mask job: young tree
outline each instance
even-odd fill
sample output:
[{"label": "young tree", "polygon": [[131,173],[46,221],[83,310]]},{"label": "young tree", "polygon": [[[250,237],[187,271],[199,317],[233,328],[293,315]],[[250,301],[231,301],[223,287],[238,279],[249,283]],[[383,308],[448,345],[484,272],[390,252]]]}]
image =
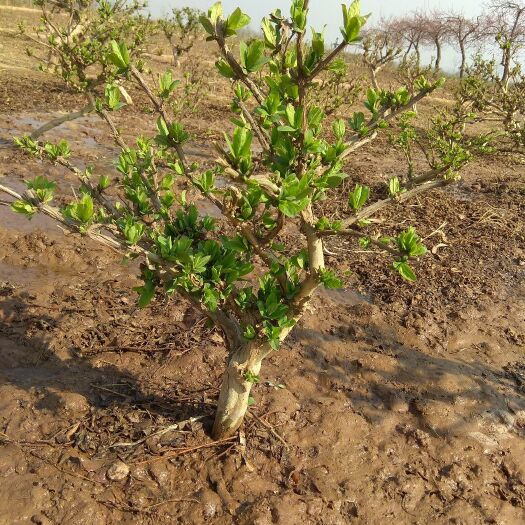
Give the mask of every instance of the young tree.
[{"label": "young tree", "polygon": [[405,60],[409,57],[411,53],[414,53],[418,66],[421,61],[421,47],[424,41],[425,33],[425,18],[423,14],[419,12],[414,12],[414,13],[405,17],[399,17],[392,22],[392,29],[396,30],[398,34],[400,34],[405,42],[405,52],[403,58]]},{"label": "young tree", "polygon": [[449,29],[445,18],[442,12],[435,10],[433,10],[418,18],[424,29],[423,36],[423,41],[425,44],[434,46],[436,53],[434,64],[434,68],[436,72],[439,72],[441,64],[443,46]]},{"label": "young tree", "polygon": [[[412,98],[404,87],[391,91],[368,89],[364,109],[343,120],[335,120],[327,130],[324,109],[311,101],[312,85],[347,46],[357,44],[367,18],[361,14],[359,0],[343,6],[342,43],[327,51],[323,34],[314,30],[310,41],[306,39],[309,0],[293,0],[288,18],[278,11],[262,21],[263,39],[240,44],[238,56],[229,44],[237,31],[248,25],[251,19],[238,8],[227,17],[218,2],[200,19],[209,39],[216,43],[222,55],[216,66],[233,87],[234,130],[218,148],[220,158],[213,169],[203,170],[187,159],[184,145],[190,136],[168,110],[174,87],[172,72],[166,71],[154,86],[148,82],[122,43],[113,42],[104,59],[113,65],[115,76],[142,88],[157,117],[155,138],[139,137],[133,146],[122,140],[111,114],[123,105],[114,84],[107,85],[104,98],[96,101],[96,110],[108,124],[121,150],[117,165],[121,180],[118,186],[105,175],[97,179],[91,170],[80,170],[71,164],[69,148],[65,142],[41,144],[25,136],[16,142],[30,153],[66,167],[78,176],[81,187],[73,200],[61,210],[53,206],[55,184],[41,176],[28,182],[24,196],[2,185],[0,189],[15,198],[11,208],[30,217],[37,212],[45,213],[71,229],[133,257],[141,257],[143,286],[139,288],[139,306],[144,307],[159,293],[182,295],[221,329],[229,353],[218,400],[213,433],[215,439],[230,435],[239,428],[248,408],[252,386],[258,382],[263,359],[274,354],[293,329],[319,287],[341,287],[341,281],[324,260],[324,242],[329,236],[353,237],[363,248],[374,246],[393,259],[392,268],[410,282],[417,279],[409,261],[427,252],[414,229],[399,225],[396,237],[381,237],[368,218],[388,206],[402,204],[423,193],[453,183],[470,157],[470,143],[462,135],[463,122],[440,115],[426,133],[412,124],[416,114],[408,110],[442,84],[419,78],[417,93]],[[367,186],[356,184],[346,197],[349,211],[337,220],[320,215],[319,201],[341,193],[347,160],[363,146],[373,141],[384,127],[399,134],[398,148],[421,147],[426,153],[426,168],[411,159],[410,169],[389,181],[387,197],[373,199]],[[218,218],[199,214],[193,201],[196,194],[215,205]],[[190,183],[193,192],[178,192],[178,178]],[[286,246],[278,242],[284,232],[291,241]]]},{"label": "young tree", "polygon": [[464,78],[467,62],[467,53],[468,49],[480,41],[482,36],[480,33],[481,22],[481,18],[473,19],[468,18],[460,14],[451,14],[446,16],[447,34],[447,38],[450,43],[458,48],[460,53],[461,59],[459,74],[460,78]]},{"label": "young tree", "polygon": [[489,11],[486,21],[486,34],[494,37],[501,52],[501,65],[503,69],[501,80],[503,84],[508,84],[511,76],[512,69],[516,62],[517,56],[525,46],[525,0],[492,0],[489,6]]},{"label": "young tree", "polygon": [[492,124],[492,134],[499,139],[500,149],[525,154],[525,78],[518,63],[511,68],[506,77],[504,72],[498,69],[495,60],[485,60],[479,54],[475,59],[473,65],[466,69],[467,74],[456,93],[457,110],[474,112],[476,116],[475,120]]},{"label": "young tree", "polygon": [[[148,23],[140,14],[145,4],[139,1],[118,0],[111,2],[107,0],[35,0],[35,5],[41,9],[41,24],[36,28],[34,33],[28,31],[24,26],[19,27],[23,34],[37,46],[38,51],[27,49],[28,54],[39,59],[41,70],[49,72],[61,78],[67,86],[85,95],[87,103],[82,109],[55,119],[43,125],[31,134],[34,139],[64,123],[84,116],[94,111],[94,98],[98,90],[111,80],[111,65],[107,62],[105,54],[110,41],[116,39],[125,43],[131,57],[138,57],[148,30]],[[128,97],[127,93],[121,88],[123,96]]]},{"label": "young tree", "polygon": [[200,10],[189,7],[173,8],[170,18],[165,18],[158,21],[158,26],[168,41],[171,48],[175,66],[179,65],[181,56],[190,51],[194,45],[202,29],[199,19],[203,14]]},{"label": "young tree", "polygon": [[391,21],[382,21],[377,28],[372,28],[364,33],[362,42],[363,54],[363,62],[369,71],[373,88],[379,90],[379,85],[377,79],[377,75],[383,68],[392,63],[401,56],[403,51],[401,39],[394,28],[393,30]]}]

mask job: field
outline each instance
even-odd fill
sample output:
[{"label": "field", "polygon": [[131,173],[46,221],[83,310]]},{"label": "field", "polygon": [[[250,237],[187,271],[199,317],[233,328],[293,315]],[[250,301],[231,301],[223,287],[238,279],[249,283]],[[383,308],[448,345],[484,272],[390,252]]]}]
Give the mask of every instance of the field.
[{"label": "field", "polygon": [[[216,443],[208,434],[226,354],[221,336],[183,299],[159,301],[139,311],[132,288],[138,284],[136,263],[123,264],[119,256],[80,236],[65,233],[42,215],[28,221],[0,205],[0,525],[214,524],[218,525],[477,524],[518,525],[525,521],[525,166],[509,154],[478,158],[467,167],[459,184],[427,194],[409,204],[406,221],[415,225],[431,252],[417,264],[418,281],[410,285],[393,276],[388,264],[368,263],[372,255],[343,240],[327,244],[327,257],[340,271],[351,270],[342,290],[318,292],[311,309],[278,353],[270,358],[253,393],[256,401],[240,434]],[[68,171],[28,157],[12,145],[12,137],[29,132],[50,118],[83,106],[83,99],[49,75],[38,71],[36,61],[24,54],[26,43],[14,35],[18,21],[35,19],[31,10],[0,7],[0,183],[21,190],[24,180],[37,174],[73,183]],[[201,105],[186,124],[199,139],[190,143],[190,158],[206,164],[216,157],[213,144],[231,126],[227,83],[214,73]],[[46,139],[68,138],[75,159],[84,159],[101,172],[111,172],[117,151],[97,116],[89,116],[57,128]],[[364,148],[348,165],[351,181],[371,180],[378,192],[400,163],[385,137]],[[117,123],[128,139],[155,129],[139,96],[132,93],[135,103],[118,114]],[[211,47],[200,43],[182,62],[180,70],[205,67],[215,61]],[[448,104],[452,95],[446,89],[420,106],[423,113]],[[395,208],[378,216],[385,231],[393,230]],[[331,201],[322,205],[333,211],[344,203]]]}]

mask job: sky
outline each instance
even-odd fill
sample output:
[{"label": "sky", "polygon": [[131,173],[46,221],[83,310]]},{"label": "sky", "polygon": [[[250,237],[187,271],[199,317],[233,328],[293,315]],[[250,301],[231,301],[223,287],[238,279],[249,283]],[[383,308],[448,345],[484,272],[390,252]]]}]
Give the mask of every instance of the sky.
[{"label": "sky", "polygon": [[[481,13],[484,4],[484,0],[361,0],[363,14],[372,13],[371,23],[381,17],[401,16],[415,10],[428,10],[437,9],[457,12],[474,17]],[[316,30],[326,26],[326,33],[328,41],[335,42],[339,35],[339,28],[341,24],[341,0],[310,0],[310,21],[315,21]],[[239,7],[252,17],[252,23],[255,27],[262,18],[275,9],[280,8],[288,13],[290,2],[286,0],[223,0],[224,11],[228,13]],[[159,16],[170,11],[172,7],[192,6],[206,11],[215,0],[149,0],[149,4],[153,14]],[[447,49],[444,55],[443,68],[452,71],[456,68],[459,60],[453,49]],[[429,61],[432,52],[428,52],[426,57]],[[347,5],[351,0],[346,0]]]}]

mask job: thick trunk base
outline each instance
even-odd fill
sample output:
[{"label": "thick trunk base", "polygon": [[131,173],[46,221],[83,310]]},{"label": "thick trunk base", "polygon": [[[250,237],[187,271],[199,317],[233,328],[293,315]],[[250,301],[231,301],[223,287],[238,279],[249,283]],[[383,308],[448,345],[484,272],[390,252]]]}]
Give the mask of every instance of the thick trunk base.
[{"label": "thick trunk base", "polygon": [[250,393],[253,384],[245,379],[246,371],[254,375],[258,375],[261,367],[261,359],[257,357],[257,349],[248,345],[248,346],[235,352],[229,361],[228,366],[223,376],[215,420],[212,432],[213,438],[217,440],[232,436],[240,427],[248,410]]}]

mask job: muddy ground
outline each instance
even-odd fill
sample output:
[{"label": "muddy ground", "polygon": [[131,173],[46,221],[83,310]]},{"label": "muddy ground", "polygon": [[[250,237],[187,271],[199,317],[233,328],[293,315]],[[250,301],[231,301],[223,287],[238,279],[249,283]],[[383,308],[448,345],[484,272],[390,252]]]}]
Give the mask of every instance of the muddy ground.
[{"label": "muddy ground", "polygon": [[[158,301],[145,311],[135,306],[136,265],[123,265],[118,256],[82,238],[64,234],[50,221],[38,216],[28,223],[0,205],[0,525],[214,524],[218,525],[477,524],[517,525],[525,523],[525,167],[514,159],[504,156],[479,159],[468,168],[460,185],[417,199],[404,212],[407,224],[415,224],[431,251],[416,267],[420,280],[410,286],[390,272],[388,259],[361,251],[355,244],[329,243],[327,258],[341,270],[352,270],[344,290],[321,294],[285,346],[268,361],[254,395],[257,400],[241,433],[232,440],[216,444],[208,437],[221,373],[226,355],[221,337],[189,305],[180,300]],[[44,173],[67,190],[73,179],[61,169],[27,158],[10,144],[13,135],[24,133],[62,111],[78,107],[82,100],[26,61],[10,33],[2,33],[0,52],[0,182],[20,190],[24,179]],[[48,138],[67,137],[76,156],[94,165],[99,173],[111,172],[116,151],[97,118],[91,117],[61,127]],[[399,162],[384,140],[370,146],[347,167],[352,181],[371,179],[377,188],[396,171]],[[215,96],[191,123],[192,129],[215,137],[228,121],[227,104]],[[138,106],[119,116],[124,133],[130,137],[145,130],[145,117]],[[189,153],[204,163],[213,156],[209,141],[193,141]],[[395,208],[380,216],[383,231],[395,231]]]}]

